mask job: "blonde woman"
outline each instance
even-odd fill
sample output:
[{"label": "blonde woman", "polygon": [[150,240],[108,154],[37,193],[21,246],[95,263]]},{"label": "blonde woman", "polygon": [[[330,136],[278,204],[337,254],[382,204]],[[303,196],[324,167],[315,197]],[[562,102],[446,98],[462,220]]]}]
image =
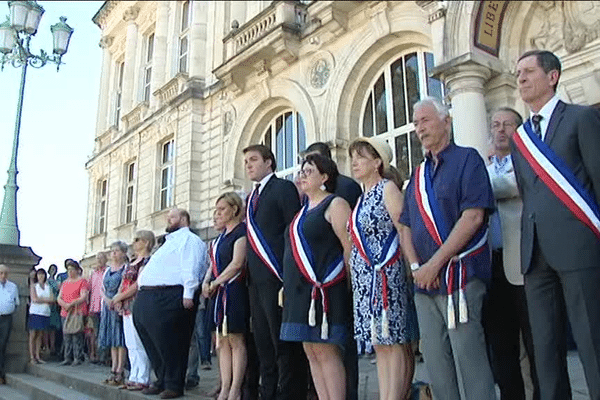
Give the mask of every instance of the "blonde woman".
[{"label": "blonde woman", "polygon": [[241,198],[233,191],[220,196],[216,202],[215,225],[223,227],[223,231],[213,242],[210,247],[211,267],[207,273],[209,277],[208,282],[203,284],[203,292],[206,297],[214,296],[214,321],[217,333],[218,352],[221,380],[221,389],[218,400],[241,399],[241,389],[247,362],[247,354],[245,342],[245,335],[248,330],[249,310],[247,289],[244,279],[244,272],[246,249],[246,225],[242,221],[244,214],[244,208]]},{"label": "blonde woman", "polygon": [[136,329],[133,323],[133,317],[131,311],[132,305],[138,290],[137,279],[143,268],[150,258],[150,255],[155,243],[155,235],[150,231],[143,230],[137,232],[131,246],[133,249],[134,259],[124,270],[118,293],[114,296],[112,300],[116,308],[121,310],[123,318],[123,327],[126,345],[128,353],[130,365],[130,372],[128,382],[123,386],[129,390],[142,390],[150,385],[150,375],[151,367],[149,359]]}]

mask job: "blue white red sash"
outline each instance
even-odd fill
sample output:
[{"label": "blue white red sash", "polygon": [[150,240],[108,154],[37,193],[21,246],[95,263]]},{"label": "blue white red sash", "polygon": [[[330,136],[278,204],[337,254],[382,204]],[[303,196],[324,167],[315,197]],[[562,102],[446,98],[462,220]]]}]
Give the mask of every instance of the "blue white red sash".
[{"label": "blue white red sash", "polygon": [[[380,273],[382,284],[382,315],[381,323],[382,337],[389,338],[389,323],[387,314],[389,306],[387,275],[385,273],[385,268],[397,262],[401,257],[401,250],[399,244],[399,237],[397,232],[394,228],[388,236],[382,245],[382,250],[379,260],[375,258],[368,247],[364,238],[358,217],[361,211],[364,194],[359,199],[351,215],[349,223],[349,229],[352,242],[358,252],[368,265],[373,268],[372,287],[371,295],[373,307],[376,308],[377,298],[375,294],[376,284],[376,275]],[[371,324],[371,331],[373,344],[377,342],[376,337],[375,313],[373,309]]]},{"label": "blue white red sash", "polygon": [[247,238],[252,248],[257,255],[275,277],[282,282],[282,269],[278,261],[260,230],[260,229],[254,219],[254,211],[251,200],[255,195],[258,188],[255,188],[247,203],[246,221],[247,225]]},{"label": "blue white red sash", "polygon": [[[218,286],[215,300],[215,304],[213,316],[214,321],[217,331],[218,332],[220,326],[222,336],[227,336],[227,301],[229,289],[229,285],[241,276],[241,271],[225,283]],[[211,268],[212,274],[214,279],[218,278],[220,274],[219,270],[221,266],[219,257],[218,248],[221,241],[225,234],[223,231],[216,239],[211,242],[209,251]]]},{"label": "blue white red sash", "polygon": [[321,327],[321,339],[325,340],[328,339],[328,322],[327,318],[329,307],[327,289],[341,282],[345,277],[345,272],[343,255],[341,254],[328,266],[325,277],[320,283],[314,270],[315,261],[310,247],[303,234],[303,227],[308,207],[308,203],[296,214],[289,228],[291,246],[297,267],[305,279],[313,286],[311,292],[311,300],[308,318],[309,326],[316,326],[316,310],[315,303],[320,293],[322,303],[323,313]]},{"label": "blue white red sash", "polygon": [[[424,160],[419,166],[415,174],[416,181],[414,190],[416,202],[422,219],[426,228],[430,235],[438,246],[442,245],[450,234],[450,229],[446,226],[440,209],[435,196],[431,175],[432,160]],[[453,295],[456,286],[455,283],[456,268],[458,268],[459,312],[459,322],[464,323],[468,322],[468,312],[465,293],[466,281],[466,269],[462,261],[465,257],[473,255],[486,247],[487,241],[488,229],[480,229],[476,237],[478,241],[466,250],[458,255],[450,259],[446,268],[445,277],[448,299],[448,328],[453,330],[456,326],[456,322]]]},{"label": "blue white red sash", "polygon": [[538,177],[550,190],[571,212],[571,213],[592,231],[600,241],[600,208],[594,196],[588,192],[566,164],[554,151],[533,132],[529,119],[518,128],[513,137],[516,147]]}]

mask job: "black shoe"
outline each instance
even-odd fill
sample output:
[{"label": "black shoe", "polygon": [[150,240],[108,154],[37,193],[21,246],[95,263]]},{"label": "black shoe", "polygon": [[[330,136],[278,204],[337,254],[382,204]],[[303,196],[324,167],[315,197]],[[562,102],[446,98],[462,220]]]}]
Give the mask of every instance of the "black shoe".
[{"label": "black shoe", "polygon": [[71,365],[73,361],[68,359],[63,360],[61,363],[59,363],[60,366]]},{"label": "black shoe", "polygon": [[141,393],[145,395],[156,395],[163,392],[163,389],[157,387],[153,385],[150,386],[142,390]]},{"label": "black shoe", "polygon": [[188,390],[192,389],[198,386],[199,384],[199,382],[195,380],[187,380],[186,384],[185,385],[185,389]]}]

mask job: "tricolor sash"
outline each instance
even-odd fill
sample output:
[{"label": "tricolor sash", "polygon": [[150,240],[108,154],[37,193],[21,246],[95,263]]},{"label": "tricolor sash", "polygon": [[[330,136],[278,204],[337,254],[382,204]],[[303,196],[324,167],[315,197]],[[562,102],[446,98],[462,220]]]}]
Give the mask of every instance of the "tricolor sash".
[{"label": "tricolor sash", "polygon": [[574,216],[590,229],[600,241],[600,209],[596,200],[592,194],[588,192],[566,164],[554,151],[533,132],[530,119],[518,128],[513,137],[516,147],[538,177],[550,190],[571,212]]},{"label": "tricolor sash", "polygon": [[[241,271],[225,283],[218,286],[215,301],[214,313],[213,318],[218,333],[219,327],[221,327],[221,332],[223,336],[227,336],[227,300],[229,293],[229,285],[241,276]],[[222,238],[226,235],[224,231],[216,239],[211,242],[209,251],[211,268],[213,278],[216,279],[220,274],[219,270],[221,266],[219,257],[218,248]]]},{"label": "tricolor sash", "polygon": [[[278,261],[260,230],[260,229],[254,219],[254,209],[251,201],[248,201],[246,214],[247,232],[247,238],[253,250],[270,271],[278,280],[282,282],[282,269]],[[249,199],[252,199],[255,195],[258,188],[255,188]]]},{"label": "tricolor sash", "polygon": [[328,322],[327,317],[329,309],[328,294],[328,288],[342,281],[345,276],[345,272],[343,255],[341,254],[328,266],[325,277],[320,283],[314,270],[314,258],[310,247],[303,234],[303,227],[308,207],[308,203],[296,214],[289,228],[291,246],[296,265],[303,276],[312,286],[311,299],[308,318],[309,326],[316,326],[316,310],[315,303],[320,293],[322,303],[323,313],[321,325],[321,339],[328,340]]},{"label": "tricolor sash", "polygon": [[[393,264],[401,258],[401,250],[399,244],[399,239],[397,231],[393,229],[384,242],[382,246],[382,252],[378,258],[374,257],[366,243],[358,218],[362,205],[364,194],[359,199],[351,215],[349,223],[349,229],[352,242],[358,252],[368,265],[373,268],[372,287],[371,298],[374,309],[377,304],[377,297],[375,296],[376,282],[376,276],[379,272],[382,282],[382,318],[381,325],[382,335],[385,339],[389,337],[389,323],[387,314],[389,307],[387,275],[385,273],[385,268]],[[371,332],[373,344],[377,342],[376,337],[375,313],[373,309],[371,324]]]},{"label": "tricolor sash", "polygon": [[[442,245],[450,234],[450,230],[445,224],[439,205],[436,200],[431,175],[432,160],[424,160],[417,168],[415,175],[415,197],[420,215],[428,232],[438,246]],[[484,249],[487,243],[488,229],[480,229],[476,236],[477,242],[458,255],[451,258],[446,268],[445,277],[448,299],[447,307],[448,317],[448,329],[456,328],[456,319],[453,298],[456,285],[459,292],[459,323],[468,323],[468,311],[465,293],[466,281],[466,269],[462,260],[468,256],[473,255]],[[455,284],[456,269],[458,269],[458,285]]]}]

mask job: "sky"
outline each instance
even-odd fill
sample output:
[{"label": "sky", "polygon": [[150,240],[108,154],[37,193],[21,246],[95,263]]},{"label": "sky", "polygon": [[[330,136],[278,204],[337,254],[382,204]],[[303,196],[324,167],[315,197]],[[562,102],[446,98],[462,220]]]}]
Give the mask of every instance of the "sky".
[{"label": "sky", "polygon": [[[29,247],[42,258],[39,265],[45,268],[55,262],[61,270],[66,258],[81,259],[84,253],[85,233],[88,192],[88,178],[85,164],[93,150],[102,56],[102,51],[98,44],[101,31],[91,20],[104,1],[38,1],[45,10],[37,33],[31,40],[32,53],[40,55],[40,48],[52,54],[52,37],[50,26],[58,22],[61,15],[67,17],[67,24],[74,28],[69,47],[58,73],[55,64],[49,63],[40,69],[28,67],[25,89],[17,164],[18,172],[17,212],[21,246]],[[3,199],[12,148],[21,70],[7,63],[0,73],[0,186]],[[7,2],[3,0],[0,4],[0,20],[9,13]]]}]

